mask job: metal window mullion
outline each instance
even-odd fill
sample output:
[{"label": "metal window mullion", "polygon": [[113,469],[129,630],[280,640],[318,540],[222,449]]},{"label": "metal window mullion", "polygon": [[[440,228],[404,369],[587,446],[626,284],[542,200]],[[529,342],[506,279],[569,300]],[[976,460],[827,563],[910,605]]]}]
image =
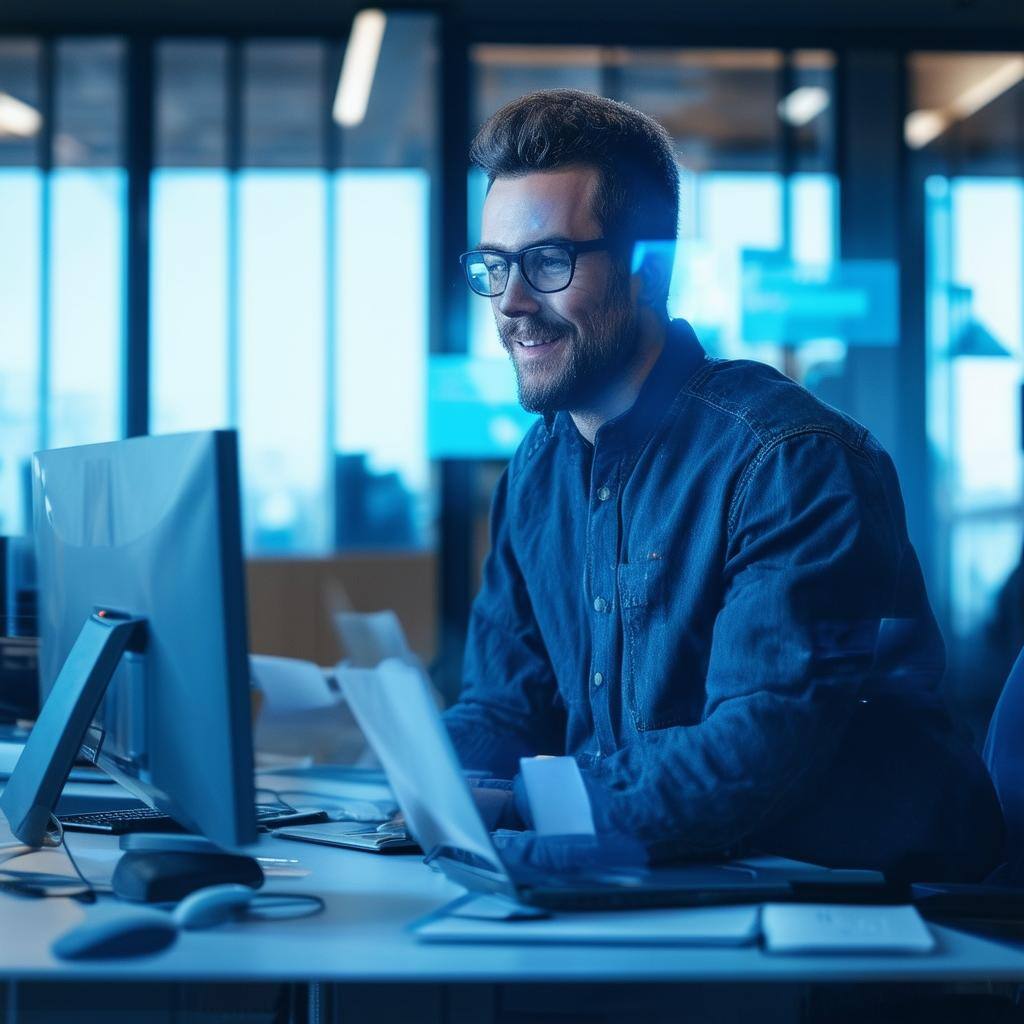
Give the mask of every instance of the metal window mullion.
[{"label": "metal window mullion", "polygon": [[325,452],[327,491],[325,504],[329,527],[328,551],[338,547],[335,436],[337,423],[336,412],[337,395],[336,382],[338,333],[336,324],[337,304],[335,293],[341,244],[337,229],[337,191],[340,183],[338,177],[342,146],[340,129],[335,127],[333,119],[333,93],[338,81],[344,44],[340,38],[323,40],[325,49],[322,72],[321,97],[324,172],[326,184],[324,226],[325,234],[325,284],[324,307],[325,322],[324,339],[325,349],[324,376],[325,418],[324,429],[326,440]]},{"label": "metal window mullion", "polygon": [[[434,247],[445,285],[440,292],[442,336],[436,340],[441,351],[466,353],[468,346],[468,299],[456,258],[466,245],[468,233],[467,157],[470,125],[468,90],[470,75],[469,45],[463,21],[449,9],[441,12],[441,48],[440,101],[441,175],[439,205],[440,231]],[[475,582],[473,578],[474,496],[479,466],[471,460],[445,459],[440,463],[439,584],[439,661],[436,679],[448,701],[453,700],[459,691],[463,650]]]},{"label": "metal window mullion", "polygon": [[124,384],[123,425],[125,436],[145,435],[149,430],[150,408],[150,231],[150,188],[153,165],[154,109],[153,40],[147,37],[129,39],[127,56],[122,76],[127,101],[122,131],[122,155],[127,171],[126,271],[123,277],[126,283],[124,360],[122,377]]},{"label": "metal window mullion", "polygon": [[37,390],[37,442],[40,449],[48,448],[50,442],[51,348],[52,319],[51,309],[52,173],[53,164],[54,114],[54,39],[46,38],[41,41],[39,65],[37,70],[42,121],[37,157],[41,176],[40,207],[40,237],[39,354]]},{"label": "metal window mullion", "polygon": [[240,419],[239,383],[239,304],[240,298],[239,275],[239,249],[238,176],[241,164],[242,109],[241,41],[230,38],[227,43],[226,72],[227,107],[226,114],[227,150],[227,204],[225,229],[227,234],[226,257],[227,261],[226,352],[227,419],[230,426],[238,428]]}]

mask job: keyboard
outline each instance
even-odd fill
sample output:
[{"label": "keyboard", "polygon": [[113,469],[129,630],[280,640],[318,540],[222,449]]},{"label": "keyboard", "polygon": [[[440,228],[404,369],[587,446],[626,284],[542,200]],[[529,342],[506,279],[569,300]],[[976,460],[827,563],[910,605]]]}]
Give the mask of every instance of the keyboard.
[{"label": "keyboard", "polygon": [[[172,818],[161,811],[144,806],[130,808],[57,816],[65,830],[119,835],[140,832],[169,832],[180,833],[188,831]],[[328,820],[327,812],[321,810],[301,811],[284,804],[256,804],[257,825],[264,828],[278,828],[293,825],[309,824]]]}]

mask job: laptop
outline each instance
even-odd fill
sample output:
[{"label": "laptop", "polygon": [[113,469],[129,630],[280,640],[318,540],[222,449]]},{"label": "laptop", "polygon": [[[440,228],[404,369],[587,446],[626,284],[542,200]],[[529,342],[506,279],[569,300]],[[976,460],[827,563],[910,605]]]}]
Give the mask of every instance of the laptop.
[{"label": "laptop", "polygon": [[655,867],[592,868],[556,873],[503,859],[477,809],[464,774],[422,672],[393,658],[372,669],[346,669],[340,673],[340,686],[357,721],[383,765],[408,829],[426,852],[426,860],[454,882],[475,893],[497,895],[520,904],[554,910],[596,910],[617,908],[751,903],[791,898],[792,889],[787,879],[774,872],[738,864]]}]

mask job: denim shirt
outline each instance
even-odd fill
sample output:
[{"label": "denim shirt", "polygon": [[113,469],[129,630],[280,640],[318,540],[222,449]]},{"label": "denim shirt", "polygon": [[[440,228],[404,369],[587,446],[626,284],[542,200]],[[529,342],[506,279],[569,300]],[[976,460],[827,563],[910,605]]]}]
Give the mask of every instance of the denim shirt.
[{"label": "denim shirt", "polygon": [[536,422],[498,483],[492,508],[491,549],[471,616],[460,699],[446,714],[447,726],[464,765],[511,779],[522,755],[571,754],[579,763],[599,831],[623,832],[691,854],[732,849],[782,820],[810,797],[866,703],[913,710],[911,722],[943,732],[949,727],[939,693],[945,653],[907,532],[899,486],[891,460],[868,431],[765,364],[708,358],[686,322],[672,321],[664,348],[631,409],[600,427],[591,446],[564,412]]}]

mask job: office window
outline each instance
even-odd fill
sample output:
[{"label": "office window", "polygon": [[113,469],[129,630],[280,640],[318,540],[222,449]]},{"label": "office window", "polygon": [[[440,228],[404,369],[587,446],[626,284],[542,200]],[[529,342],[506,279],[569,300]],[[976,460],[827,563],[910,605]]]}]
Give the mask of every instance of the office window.
[{"label": "office window", "polygon": [[28,526],[26,490],[28,455],[40,441],[41,307],[42,249],[41,236],[43,177],[38,167],[42,129],[38,83],[39,43],[25,39],[0,40],[0,252],[0,453],[0,534],[24,533]]},{"label": "office window", "polygon": [[341,548],[415,547],[433,544],[434,499],[427,446],[428,358],[432,312],[433,216],[439,160],[438,38],[436,17],[429,14],[388,12],[374,84],[362,121],[335,131],[339,166],[334,176],[333,409],[335,544]]},{"label": "office window", "polygon": [[430,542],[432,512],[424,428],[429,302],[432,182],[436,167],[435,18],[431,15],[389,13],[362,121],[339,128],[330,118],[344,49],[319,40],[165,41],[157,49],[157,166],[152,181],[152,423],[155,430],[237,425],[241,430],[246,541],[252,553],[314,553],[338,548],[415,547]]},{"label": "office window", "polygon": [[156,433],[220,427],[234,423],[237,397],[232,371],[237,353],[237,332],[231,316],[233,282],[228,241],[235,200],[233,180],[227,171],[227,44],[212,40],[164,42],[156,48],[155,165],[151,180],[150,251],[151,282],[150,429]]},{"label": "office window", "polygon": [[126,176],[121,162],[124,44],[119,40],[66,40],[56,44],[56,95],[53,147],[54,168],[51,174],[49,321],[48,444],[55,447],[117,438],[122,430],[123,295]]},{"label": "office window", "polygon": [[[125,177],[122,155],[122,85],[124,42],[114,38],[64,39],[49,42],[51,79],[43,84],[43,42],[31,39],[0,39],[0,267],[0,306],[3,310],[3,344],[0,348],[0,533],[16,533],[29,529],[28,458],[35,448],[109,440],[122,434],[122,400]],[[45,124],[42,98],[44,85],[52,94],[53,124]]]},{"label": "office window", "polygon": [[950,644],[953,684],[965,704],[991,703],[1024,639],[1020,571],[1024,518],[1021,409],[1024,318],[1024,160],[1020,147],[1020,111],[1024,98],[1024,53],[912,54],[909,63],[911,109],[904,128],[913,179],[924,194],[926,257],[927,428],[933,461],[936,576],[933,588]]}]

